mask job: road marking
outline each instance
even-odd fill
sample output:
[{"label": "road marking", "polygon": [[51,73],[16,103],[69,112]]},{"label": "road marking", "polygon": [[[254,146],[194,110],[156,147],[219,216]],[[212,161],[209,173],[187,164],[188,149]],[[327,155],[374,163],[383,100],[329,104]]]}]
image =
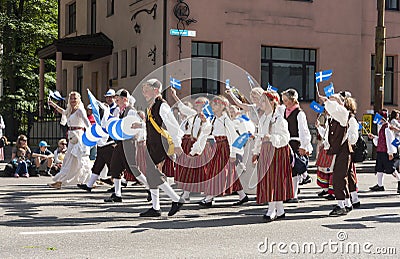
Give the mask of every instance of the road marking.
[{"label": "road marking", "polygon": [[117,229],[89,229],[71,230],[63,230],[47,231],[43,231],[25,232],[20,232],[21,235],[33,235],[52,234],[59,234],[78,233],[82,233],[101,232],[107,232],[120,231],[133,230],[137,228],[125,228],[121,229],[115,228]]}]

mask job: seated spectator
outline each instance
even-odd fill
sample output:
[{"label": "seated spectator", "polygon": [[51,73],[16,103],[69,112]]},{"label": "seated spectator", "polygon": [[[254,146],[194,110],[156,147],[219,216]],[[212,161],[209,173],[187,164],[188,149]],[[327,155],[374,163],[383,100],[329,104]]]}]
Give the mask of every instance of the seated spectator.
[{"label": "seated spectator", "polygon": [[50,172],[53,176],[57,174],[61,169],[62,164],[66,153],[67,151],[67,143],[66,139],[63,138],[58,141],[58,146],[56,150],[54,152],[54,162]]},{"label": "seated spectator", "polygon": [[11,162],[14,168],[16,168],[14,175],[14,177],[18,178],[19,177],[21,176],[29,178],[28,168],[28,164],[29,166],[30,164],[29,160],[26,159],[26,150],[22,148],[19,148],[16,153],[16,156],[13,158]]},{"label": "seated spectator", "polygon": [[12,150],[12,158],[10,159],[15,159],[13,158],[17,157],[17,151],[21,148],[23,148],[24,149],[26,154],[26,158],[30,160],[31,158],[31,150],[28,145],[27,141],[27,137],[25,135],[21,135],[17,137],[16,145]]},{"label": "seated spectator", "polygon": [[32,154],[32,158],[34,158],[36,169],[39,173],[44,171],[44,175],[49,176],[51,176],[50,172],[51,166],[52,168],[54,155],[48,148],[49,146],[46,141],[40,141],[39,144],[39,148],[35,150]]}]

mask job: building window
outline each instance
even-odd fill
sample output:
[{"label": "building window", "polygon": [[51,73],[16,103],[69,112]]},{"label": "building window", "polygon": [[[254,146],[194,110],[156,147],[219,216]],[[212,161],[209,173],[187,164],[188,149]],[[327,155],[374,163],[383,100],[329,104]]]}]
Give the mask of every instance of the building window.
[{"label": "building window", "polygon": [[83,79],[83,65],[76,67],[75,72],[76,74],[75,79],[76,77],[75,84],[75,91],[76,91],[82,95]]},{"label": "building window", "polygon": [[96,12],[97,14],[96,7],[96,0],[91,0],[91,34],[95,34],[96,32]]},{"label": "building window", "polygon": [[203,93],[216,94],[220,94],[220,86],[219,82],[220,74],[220,43],[192,42],[192,69],[191,92],[193,94]]},{"label": "building window", "polygon": [[315,99],[315,81],[316,59],[316,50],[312,49],[284,48],[278,47],[262,47],[261,52],[261,87],[266,88],[269,83],[281,91],[285,90],[292,87],[298,91],[300,101],[310,101]]},{"label": "building window", "polygon": [[123,78],[127,77],[127,50],[122,50],[121,53],[121,78]]},{"label": "building window", "polygon": [[114,13],[114,0],[107,0],[107,17],[110,16],[112,16]]},{"label": "building window", "polygon": [[386,0],[385,5],[385,9],[388,10],[399,10],[399,0]]},{"label": "building window", "polygon": [[131,50],[131,60],[130,75],[132,76],[136,76],[137,74],[137,47],[132,47]]},{"label": "building window", "polygon": [[66,18],[67,16],[67,33],[65,34],[70,34],[76,32],[76,2],[74,2],[72,3],[67,5],[67,13],[68,11]]},{"label": "building window", "polygon": [[118,53],[116,52],[117,53],[113,53],[113,65],[112,70],[113,68],[112,79],[114,80],[118,79]]},{"label": "building window", "polygon": [[[384,104],[393,104],[393,95],[394,79],[393,75],[394,71],[394,56],[386,56],[385,61],[385,65],[384,86]],[[375,97],[375,89],[374,85],[375,85],[374,79],[375,73],[375,55],[372,55],[371,58],[371,103],[374,103]]]}]

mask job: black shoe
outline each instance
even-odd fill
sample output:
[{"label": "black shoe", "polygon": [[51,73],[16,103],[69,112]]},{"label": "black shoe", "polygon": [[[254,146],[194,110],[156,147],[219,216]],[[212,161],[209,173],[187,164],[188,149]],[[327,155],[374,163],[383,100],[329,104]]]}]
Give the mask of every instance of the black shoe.
[{"label": "black shoe", "polygon": [[318,192],[318,196],[321,197],[322,197],[328,194],[328,192],[324,190],[322,190],[319,194]]},{"label": "black shoe", "polygon": [[156,210],[152,208],[151,208],[146,211],[139,214],[140,217],[160,217],[161,215],[161,210]]},{"label": "black shoe", "polygon": [[233,206],[236,206],[241,205],[249,201],[247,194],[245,197],[237,202],[233,203]]},{"label": "black shoe", "polygon": [[276,219],[277,220],[284,219],[285,217],[285,213],[283,213],[283,214],[278,216],[277,214]]},{"label": "black shoe", "polygon": [[344,208],[340,208],[339,206],[335,206],[335,207],[329,214],[329,216],[340,216],[347,215],[347,210]]},{"label": "black shoe", "polygon": [[352,206],[354,208],[358,208],[356,209],[360,208],[360,200],[359,202],[353,203]]},{"label": "black shoe", "polygon": [[169,212],[168,211],[168,216],[172,216],[176,214],[180,209],[183,205],[184,204],[184,200],[180,199],[179,202],[172,202],[171,208]]},{"label": "black shoe", "polygon": [[117,195],[114,193],[111,195],[111,197],[104,199],[104,202],[113,202],[111,203],[116,202],[122,202],[122,197],[115,196]]},{"label": "black shoe", "polygon": [[385,191],[384,186],[379,186],[378,184],[369,188],[371,191]]},{"label": "black shoe", "polygon": [[276,215],[273,217],[265,215],[263,215],[263,218],[266,223],[271,222],[277,219],[277,216]]},{"label": "black shoe", "polygon": [[345,208],[347,212],[347,213],[353,210],[353,206],[345,206]]},{"label": "black shoe", "polygon": [[324,197],[325,199],[330,200],[335,200],[335,196],[331,194],[327,195],[329,196]]},{"label": "black shoe", "polygon": [[285,201],[283,202],[285,203],[299,203],[299,202],[298,198],[291,198],[293,199],[289,199]]},{"label": "black shoe", "polygon": [[113,184],[114,186],[114,182],[110,179],[112,178],[108,178],[104,179],[100,179],[100,181],[107,184],[112,186]]},{"label": "black shoe", "polygon": [[204,200],[203,200],[199,202],[200,207],[205,208],[211,208],[212,206],[212,201],[207,202]]},{"label": "black shoe", "polygon": [[129,183],[125,182],[121,182],[121,186],[123,187],[127,187],[127,184]]},{"label": "black shoe", "polygon": [[400,194],[400,181],[398,181],[397,193]]},{"label": "black shoe", "polygon": [[115,191],[115,187],[113,187],[106,190],[108,191],[106,192],[110,193],[114,193]]},{"label": "black shoe", "polygon": [[86,190],[87,192],[91,192],[92,188],[87,186],[86,184],[77,184],[77,187],[83,190]]},{"label": "black shoe", "polygon": [[302,180],[299,184],[300,185],[302,185],[307,184],[312,182],[312,179],[308,174],[307,177],[303,179]]},{"label": "black shoe", "polygon": [[300,188],[298,188],[297,194],[300,194],[301,190],[300,192]]},{"label": "black shoe", "polygon": [[148,202],[152,201],[151,193],[150,190],[146,190],[147,194],[147,200]]}]

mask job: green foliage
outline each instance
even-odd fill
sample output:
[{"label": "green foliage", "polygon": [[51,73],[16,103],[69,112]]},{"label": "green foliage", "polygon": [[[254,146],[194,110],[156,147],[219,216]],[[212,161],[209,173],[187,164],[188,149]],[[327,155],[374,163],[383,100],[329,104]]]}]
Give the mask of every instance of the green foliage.
[{"label": "green foliage", "polygon": [[[0,0],[0,42],[3,46],[3,57],[1,60],[0,71],[1,75],[4,80],[6,99],[17,101],[23,105],[28,102],[33,105],[38,103],[38,92],[39,82],[38,78],[39,66],[39,60],[37,56],[37,50],[51,43],[57,36],[58,25],[57,22],[58,15],[57,0]],[[46,73],[45,85],[48,87],[54,87],[55,81],[55,73]],[[46,70],[55,71],[55,61],[46,61]]]}]

